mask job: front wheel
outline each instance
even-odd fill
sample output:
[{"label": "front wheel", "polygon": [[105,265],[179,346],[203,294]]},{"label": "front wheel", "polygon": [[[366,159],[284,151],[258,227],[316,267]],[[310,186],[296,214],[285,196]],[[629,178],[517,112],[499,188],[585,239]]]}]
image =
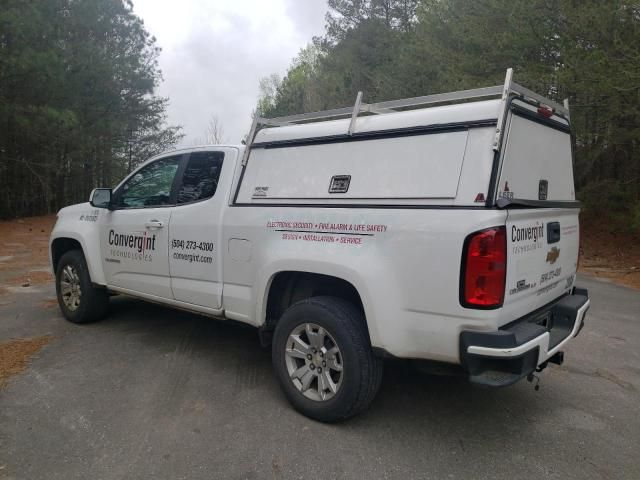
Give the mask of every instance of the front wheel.
[{"label": "front wheel", "polygon": [[272,360],[277,377],[288,399],[297,410],[309,417],[326,422],[340,421],[360,413],[368,407],[378,391],[381,382],[383,365],[381,359],[374,357],[371,347],[364,317],[360,311],[347,301],[332,297],[313,297],[297,303],[287,309],[276,326],[272,347]]},{"label": "front wheel", "polygon": [[108,294],[106,290],[94,287],[92,283],[83,253],[77,249],[64,253],[57,265],[56,274],[56,290],[58,302],[62,312],[66,319],[74,323],[85,323],[98,320],[105,315],[108,307]]}]

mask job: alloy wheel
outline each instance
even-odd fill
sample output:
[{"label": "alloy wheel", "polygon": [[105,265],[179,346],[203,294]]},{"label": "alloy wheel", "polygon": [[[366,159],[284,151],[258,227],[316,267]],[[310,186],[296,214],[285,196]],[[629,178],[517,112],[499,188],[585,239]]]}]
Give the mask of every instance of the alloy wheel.
[{"label": "alloy wheel", "polygon": [[338,344],[327,330],[313,323],[303,323],[295,328],[288,337],[285,349],[285,360],[288,373],[291,380],[296,389],[306,397],[315,401],[326,401],[334,397],[340,389],[343,377],[343,359]]}]

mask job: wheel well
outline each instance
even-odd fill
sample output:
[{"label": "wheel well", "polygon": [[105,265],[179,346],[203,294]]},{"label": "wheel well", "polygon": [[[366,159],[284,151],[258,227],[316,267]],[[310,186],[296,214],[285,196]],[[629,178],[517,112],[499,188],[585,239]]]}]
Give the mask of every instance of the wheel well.
[{"label": "wheel well", "polygon": [[73,250],[82,250],[81,244],[76,240],[69,238],[56,238],[52,243],[51,249],[52,251],[52,260],[54,273],[57,269],[57,266],[61,257],[67,252]]},{"label": "wheel well", "polygon": [[326,275],[304,272],[287,271],[278,273],[272,281],[268,295],[265,323],[262,330],[268,333],[273,331],[277,322],[287,308],[295,303],[304,299],[316,296],[331,296],[341,298],[350,302],[364,314],[364,308],[358,291],[352,284],[340,278]]}]

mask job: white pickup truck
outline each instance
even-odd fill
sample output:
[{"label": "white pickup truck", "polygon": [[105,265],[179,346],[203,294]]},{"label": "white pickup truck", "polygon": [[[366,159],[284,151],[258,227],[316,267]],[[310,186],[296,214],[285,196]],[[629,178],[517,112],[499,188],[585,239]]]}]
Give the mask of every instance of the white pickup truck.
[{"label": "white pickup truck", "polygon": [[286,395],[296,409],[320,421],[337,421],[359,413],[371,403],[381,383],[384,356],[444,363],[466,374],[472,382],[488,386],[507,386],[563,359],[563,347],[581,330],[589,303],[587,291],[574,287],[579,251],[578,203],[575,199],[568,105],[561,106],[513,82],[510,69],[504,85],[374,104],[362,104],[360,93],[354,107],[273,119],[256,118],[245,146],[209,146],[175,151],[148,160],[113,189],[94,189],[89,203],[62,208],[51,236],[50,250],[60,308],[67,319],[80,324],[106,315],[110,294],[124,294],[221,319],[230,319],[257,326],[263,345],[272,344],[273,368]]}]

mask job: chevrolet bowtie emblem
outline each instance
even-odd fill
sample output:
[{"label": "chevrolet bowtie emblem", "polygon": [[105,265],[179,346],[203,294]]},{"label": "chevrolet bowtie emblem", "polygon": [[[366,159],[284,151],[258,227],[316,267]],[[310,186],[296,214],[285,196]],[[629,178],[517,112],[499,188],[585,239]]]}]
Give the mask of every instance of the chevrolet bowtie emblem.
[{"label": "chevrolet bowtie emblem", "polygon": [[549,251],[547,252],[546,261],[547,262],[551,264],[554,264],[558,258],[561,250],[556,247],[554,247]]}]

